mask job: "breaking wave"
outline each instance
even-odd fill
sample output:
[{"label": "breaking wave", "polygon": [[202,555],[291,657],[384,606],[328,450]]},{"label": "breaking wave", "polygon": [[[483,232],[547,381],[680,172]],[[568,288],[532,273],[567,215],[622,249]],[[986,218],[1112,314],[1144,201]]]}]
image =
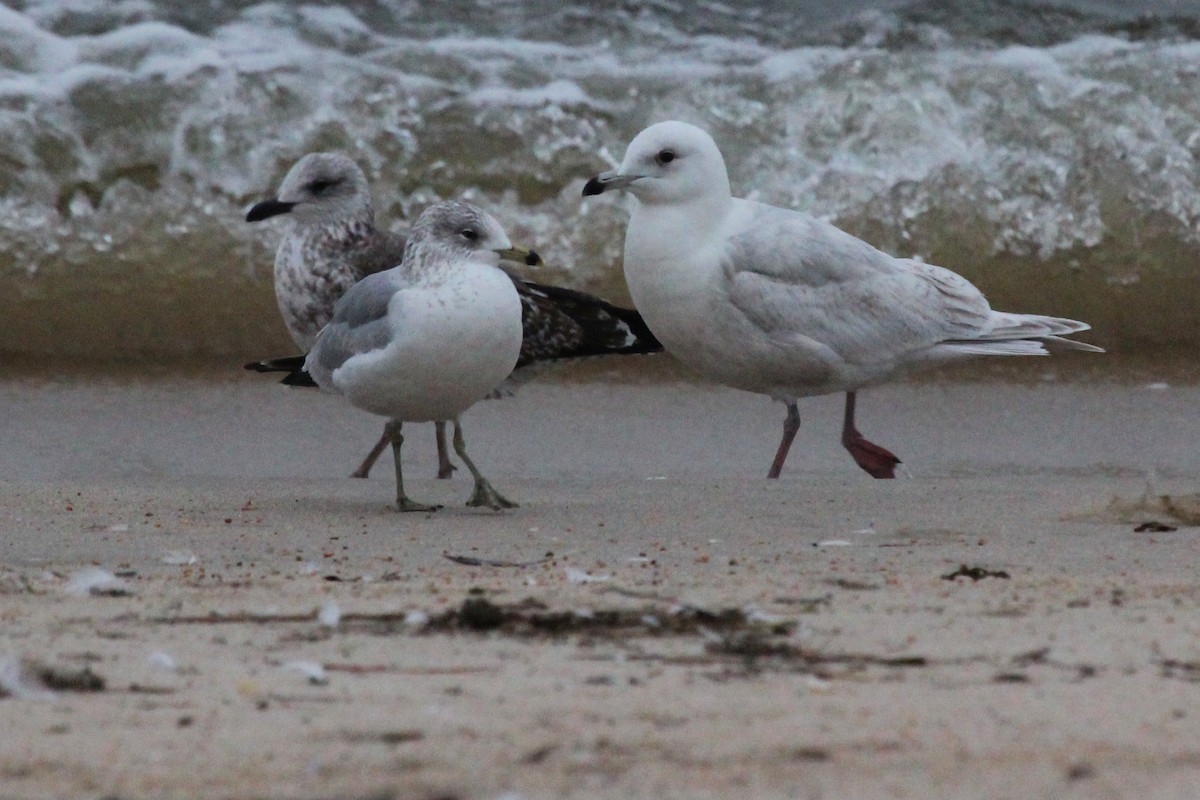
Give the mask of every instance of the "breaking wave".
[{"label": "breaking wave", "polygon": [[813,3],[803,16],[781,1],[746,12],[718,3],[643,3],[405,2],[318,3],[43,0],[0,6],[0,352],[115,359],[267,355],[291,350],[272,300],[271,265],[279,227],[244,223],[247,204],[270,194],[292,161],[310,150],[345,149],[368,171],[381,217],[397,229],[435,199],[464,196],[496,213],[514,240],[532,244],[555,265],[550,278],[626,301],[619,259],[627,210],[619,200],[579,197],[584,179],[618,161],[628,140],[651,121],[681,117],[711,130],[725,152],[735,192],[822,216],[888,251],[949,266],[976,281],[999,307],[1071,316],[1093,322],[1095,342],[1120,350],[1196,343],[1200,221],[1200,10],[1186,16],[1168,1],[1158,13],[1129,14],[1116,2]]}]

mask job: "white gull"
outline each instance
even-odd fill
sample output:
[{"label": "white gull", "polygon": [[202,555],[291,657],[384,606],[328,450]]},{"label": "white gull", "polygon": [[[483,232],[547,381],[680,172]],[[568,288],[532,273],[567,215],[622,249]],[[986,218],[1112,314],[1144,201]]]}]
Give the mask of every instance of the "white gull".
[{"label": "white gull", "polygon": [[620,188],[637,198],[624,241],[624,271],[635,305],[668,352],[711,379],[736,388],[768,395],[787,404],[783,435],[767,477],[777,479],[799,426],[798,397],[846,392],[842,442],[860,467],[876,478],[892,478],[899,458],[859,434],[854,421],[857,390],[912,371],[983,355],[1045,355],[1045,341],[1081,350],[1101,351],[1094,346],[1060,337],[1089,329],[1086,323],[1054,317],[993,311],[980,291],[963,277],[944,268],[892,256],[810,215],[732,196],[724,159],[708,133],[688,123],[672,121],[654,124],[634,137],[619,168],[593,177],[582,190],[585,197]]}]

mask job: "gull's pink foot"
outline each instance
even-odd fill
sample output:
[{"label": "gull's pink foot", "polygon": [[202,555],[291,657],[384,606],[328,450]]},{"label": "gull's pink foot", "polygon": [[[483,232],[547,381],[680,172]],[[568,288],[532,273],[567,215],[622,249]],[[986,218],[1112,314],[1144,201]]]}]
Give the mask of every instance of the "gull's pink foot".
[{"label": "gull's pink foot", "polygon": [[842,436],[842,444],[850,453],[858,465],[869,474],[878,479],[893,479],[895,475],[895,467],[901,463],[900,459],[888,450],[864,438],[857,429],[854,421],[856,402],[856,392],[851,391],[846,393],[845,407]]},{"label": "gull's pink foot", "polygon": [[900,459],[886,449],[864,438],[855,430],[851,430],[848,435],[843,434],[843,444],[860,467],[873,477],[880,479],[895,479],[895,467],[901,463]]}]

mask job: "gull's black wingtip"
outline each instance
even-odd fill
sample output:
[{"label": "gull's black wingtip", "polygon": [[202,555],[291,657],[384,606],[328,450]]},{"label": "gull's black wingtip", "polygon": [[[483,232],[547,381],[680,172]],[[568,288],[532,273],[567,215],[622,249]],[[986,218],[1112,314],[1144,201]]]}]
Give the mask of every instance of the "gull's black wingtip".
[{"label": "gull's black wingtip", "polygon": [[279,382],[287,386],[317,387],[316,383],[309,373],[304,369],[305,356],[292,356],[287,357],[247,363],[243,368],[253,371],[262,373],[275,372],[284,372],[289,373]]},{"label": "gull's black wingtip", "polygon": [[281,201],[276,198],[272,198],[256,204],[250,208],[245,217],[246,221],[251,223],[260,221],[283,214],[288,213],[294,208],[295,203],[285,202]]},{"label": "gull's black wingtip", "polygon": [[289,373],[279,382],[284,385],[312,388],[318,388],[318,385],[307,370],[299,369]]},{"label": "gull's black wingtip", "polygon": [[597,177],[593,177],[584,185],[582,192],[582,196],[587,197],[602,194],[605,190],[605,184]]}]

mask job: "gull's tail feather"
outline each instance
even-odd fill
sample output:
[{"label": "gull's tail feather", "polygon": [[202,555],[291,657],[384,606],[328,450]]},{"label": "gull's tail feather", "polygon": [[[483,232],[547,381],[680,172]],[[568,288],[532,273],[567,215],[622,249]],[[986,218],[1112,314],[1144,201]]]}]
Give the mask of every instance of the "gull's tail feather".
[{"label": "gull's tail feather", "polygon": [[1040,315],[993,312],[991,319],[992,328],[972,338],[952,340],[943,343],[955,352],[965,355],[1048,355],[1045,344],[1050,343],[1064,348],[1092,352],[1104,352],[1103,348],[1064,337],[1091,329],[1090,325],[1081,321]]},{"label": "gull's tail feather", "polygon": [[979,336],[979,340],[991,341],[1021,339],[1038,339],[1065,336],[1089,330],[1091,326],[1086,323],[1070,319],[1035,315],[994,312],[991,317],[992,327],[987,333]]},{"label": "gull's tail feather", "polygon": [[516,284],[522,303],[524,338],[518,368],[539,362],[612,355],[646,354],[660,352],[663,348],[636,310],[619,307],[586,293],[564,288],[517,280]]},{"label": "gull's tail feather", "polygon": [[988,340],[974,341],[953,341],[943,343],[942,347],[946,350],[959,355],[998,355],[1021,356],[1040,356],[1049,354],[1040,341],[1025,339],[1018,339],[1009,341],[992,341]]},{"label": "gull's tail feather", "polygon": [[317,387],[316,383],[304,367],[306,356],[292,356],[247,363],[243,365],[245,369],[263,373],[272,372],[284,372],[289,373],[279,382],[285,385],[308,387]]},{"label": "gull's tail feather", "polygon": [[1060,346],[1065,349],[1071,349],[1089,352],[1093,352],[1102,353],[1106,351],[1103,348],[1084,342],[1074,340],[1055,335],[1051,336],[1043,337],[1043,341]]}]

